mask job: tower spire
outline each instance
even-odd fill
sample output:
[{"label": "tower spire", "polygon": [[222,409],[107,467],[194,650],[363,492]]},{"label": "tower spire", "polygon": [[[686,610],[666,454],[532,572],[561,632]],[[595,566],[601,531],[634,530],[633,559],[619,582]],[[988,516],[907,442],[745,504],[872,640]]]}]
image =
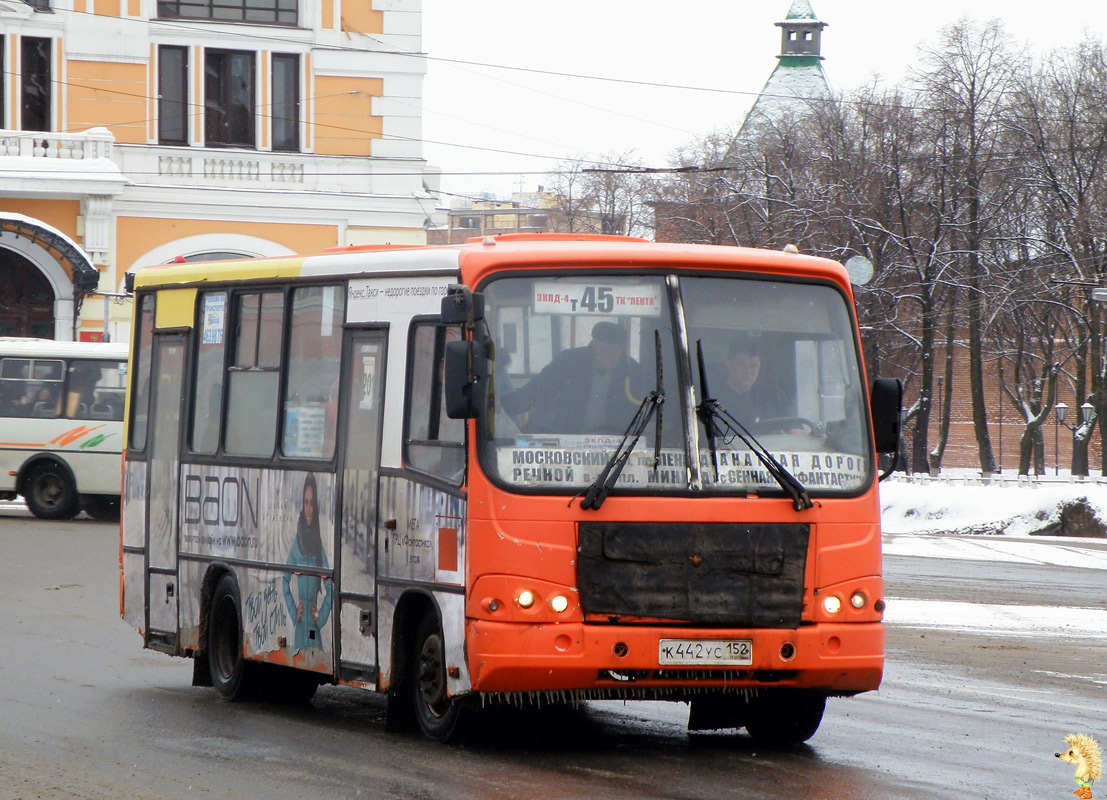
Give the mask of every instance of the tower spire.
[{"label": "tower spire", "polygon": [[828,24],[817,19],[808,0],[793,0],[791,7],[784,21],[775,23],[782,31],[781,53],[778,57],[783,62],[797,58],[816,58],[821,60],[821,31]]}]

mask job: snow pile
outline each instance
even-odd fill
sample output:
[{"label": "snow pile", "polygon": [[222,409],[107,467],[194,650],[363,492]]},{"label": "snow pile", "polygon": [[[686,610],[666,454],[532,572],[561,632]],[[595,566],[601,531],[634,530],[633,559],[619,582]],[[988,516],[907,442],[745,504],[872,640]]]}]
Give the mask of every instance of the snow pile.
[{"label": "snow pile", "polygon": [[947,482],[938,480],[910,481],[893,478],[881,484],[882,529],[885,534],[924,533],[1001,534],[1028,535],[1059,527],[1064,509],[1083,506],[1100,522],[1107,524],[1107,486],[1101,483],[1035,482],[1025,483],[985,484],[968,480]]}]

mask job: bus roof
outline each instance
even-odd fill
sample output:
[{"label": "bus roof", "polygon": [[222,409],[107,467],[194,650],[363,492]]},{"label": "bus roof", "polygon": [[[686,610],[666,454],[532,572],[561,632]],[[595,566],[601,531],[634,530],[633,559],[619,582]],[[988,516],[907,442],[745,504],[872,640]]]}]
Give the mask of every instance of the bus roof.
[{"label": "bus roof", "polygon": [[848,287],[849,281],[842,264],[819,257],[753,248],[688,244],[660,244],[637,238],[607,235],[555,234],[516,234],[471,238],[465,244],[447,245],[356,246],[330,249],[322,254],[261,259],[178,263],[144,267],[135,274],[135,288],[303,278],[354,277],[394,274],[458,274],[472,286],[491,271],[517,266],[540,269],[564,266],[568,259],[575,264],[609,268],[626,267],[631,269],[677,267],[736,269],[834,279]]},{"label": "bus roof", "polygon": [[128,345],[124,343],[106,343],[48,340],[50,339],[12,337],[0,337],[0,357],[49,358],[83,358],[106,359],[126,359],[128,354]]}]

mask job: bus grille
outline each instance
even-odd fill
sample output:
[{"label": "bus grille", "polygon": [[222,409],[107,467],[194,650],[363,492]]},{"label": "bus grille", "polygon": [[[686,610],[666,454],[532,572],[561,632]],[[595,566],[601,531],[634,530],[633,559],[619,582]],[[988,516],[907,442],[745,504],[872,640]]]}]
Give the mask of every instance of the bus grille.
[{"label": "bus grille", "polygon": [[810,529],[809,524],[665,523],[581,523],[578,528],[578,579],[582,608],[588,614],[610,615],[626,623],[625,617],[655,618],[697,625],[755,628],[797,628],[801,620],[805,567]]}]

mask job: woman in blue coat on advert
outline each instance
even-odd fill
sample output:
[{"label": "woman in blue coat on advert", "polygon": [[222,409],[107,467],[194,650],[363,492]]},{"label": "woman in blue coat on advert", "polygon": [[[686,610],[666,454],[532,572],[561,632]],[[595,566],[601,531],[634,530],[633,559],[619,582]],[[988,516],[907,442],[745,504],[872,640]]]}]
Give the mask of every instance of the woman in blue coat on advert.
[{"label": "woman in blue coat on advert", "polygon": [[[323,648],[321,630],[328,620],[332,604],[332,586],[330,580],[315,575],[292,572],[285,574],[283,579],[286,607],[295,625],[294,654],[310,648]],[[329,567],[322,545],[318,512],[316,482],[313,474],[307,473],[303,489],[301,509],[297,524],[297,529],[288,560],[291,565],[325,569]],[[298,601],[293,596],[291,584],[295,575]],[[321,588],[325,590],[325,596],[321,605],[316,605]]]}]

